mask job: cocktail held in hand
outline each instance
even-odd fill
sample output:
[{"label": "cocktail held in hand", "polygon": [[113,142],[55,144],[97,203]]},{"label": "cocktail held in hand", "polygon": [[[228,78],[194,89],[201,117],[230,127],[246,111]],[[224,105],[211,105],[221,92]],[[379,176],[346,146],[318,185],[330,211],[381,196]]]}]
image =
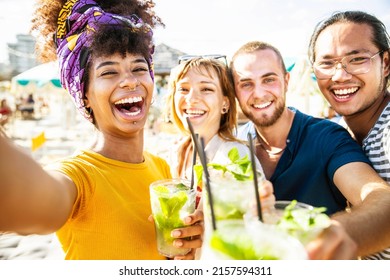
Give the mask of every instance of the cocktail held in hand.
[{"label": "cocktail held in hand", "polygon": [[325,214],[326,208],[324,207],[314,207],[310,205],[293,200],[294,201],[276,201],[274,211],[270,212],[265,218],[265,222],[267,223],[276,225],[277,229],[285,232],[291,236],[297,238],[301,243],[305,245],[316,238],[324,229],[331,225],[330,218]]},{"label": "cocktail held in hand", "polygon": [[[213,198],[213,207],[216,221],[231,219],[243,219],[245,213],[251,209],[255,209],[256,203],[256,195],[252,170],[251,166],[251,162],[247,155],[240,158],[237,148],[232,148],[228,155],[230,162],[226,164],[213,163],[213,162],[208,163],[208,169],[210,180],[210,186]],[[205,210],[206,219],[210,217],[210,212],[208,194],[206,188],[203,188],[203,203]],[[264,177],[261,171],[257,171],[258,185],[260,187]],[[199,168],[196,168],[198,179],[203,169]]]},{"label": "cocktail held in hand", "polygon": [[[323,213],[325,208],[316,208],[306,204],[295,201],[276,201],[274,209],[269,209],[264,213],[260,213],[258,208],[256,212],[256,188],[261,186],[265,177],[258,173],[256,185],[255,182],[251,162],[247,156],[240,157],[237,150],[233,148],[228,155],[230,160],[229,164],[207,163],[210,189],[203,189],[203,202],[205,218],[205,232],[201,255],[201,259],[271,260],[307,259],[307,254],[304,245],[315,238],[323,229],[330,225],[330,218]],[[209,191],[213,199],[210,201]]]},{"label": "cocktail held in hand", "polygon": [[257,219],[247,219],[243,220],[225,220],[218,223],[219,227],[212,232],[207,246],[202,247],[202,258],[207,259],[250,260],[302,260],[307,259],[307,254],[303,245],[296,239],[281,231],[276,230],[274,226],[262,223]]},{"label": "cocktail held in hand", "polygon": [[172,230],[179,228],[184,227],[183,219],[195,211],[195,206],[196,190],[190,188],[190,182],[183,179],[168,179],[154,182],[150,185],[150,192],[152,212],[155,224],[158,250],[160,254],[170,258],[186,254],[192,249],[186,248],[178,248],[173,246],[174,239],[171,235]]},{"label": "cocktail held in hand", "polygon": [[297,260],[308,259],[304,246],[309,242],[315,239],[320,232],[330,225],[330,218],[322,212],[326,209],[313,207],[309,205],[295,201],[276,201],[275,210],[264,216],[266,223],[260,222],[254,213],[247,213],[243,220],[230,220],[220,221],[216,230],[212,231],[207,245],[202,248],[202,258],[209,259],[225,259],[248,260],[262,259],[263,260]]}]

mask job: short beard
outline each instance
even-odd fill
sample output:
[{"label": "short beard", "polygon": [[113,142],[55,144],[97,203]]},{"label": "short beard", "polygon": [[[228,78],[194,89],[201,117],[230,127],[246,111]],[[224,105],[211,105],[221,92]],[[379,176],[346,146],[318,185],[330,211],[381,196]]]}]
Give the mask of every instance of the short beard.
[{"label": "short beard", "polygon": [[276,110],[272,116],[268,118],[266,114],[261,114],[260,116],[256,116],[250,111],[243,110],[244,115],[254,123],[256,127],[268,127],[274,125],[279,119],[282,115],[285,108],[285,104],[279,104],[276,108]]}]

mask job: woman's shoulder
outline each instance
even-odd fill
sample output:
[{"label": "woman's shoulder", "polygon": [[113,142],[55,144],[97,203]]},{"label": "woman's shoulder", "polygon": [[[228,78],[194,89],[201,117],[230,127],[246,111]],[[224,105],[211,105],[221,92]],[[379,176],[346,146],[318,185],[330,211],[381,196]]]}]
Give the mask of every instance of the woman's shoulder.
[{"label": "woman's shoulder", "polygon": [[157,172],[161,173],[163,176],[167,177],[171,177],[172,175],[171,167],[165,159],[157,155],[151,153],[147,151],[144,151],[145,164],[147,165],[147,168],[150,168]]},{"label": "woman's shoulder", "polygon": [[92,166],[94,166],[91,161],[93,157],[88,150],[76,150],[73,154],[62,158],[56,159],[56,160],[45,165],[45,169],[52,170],[76,170],[81,168],[82,169],[91,169]]},{"label": "woman's shoulder", "polygon": [[145,162],[148,164],[152,162],[156,164],[162,165],[165,166],[169,166],[167,160],[160,156],[152,153],[148,151],[144,151],[144,154]]},{"label": "woman's shoulder", "polygon": [[144,151],[145,162],[146,160],[157,161],[165,161],[165,159],[164,159],[160,156],[153,153],[149,151]]}]

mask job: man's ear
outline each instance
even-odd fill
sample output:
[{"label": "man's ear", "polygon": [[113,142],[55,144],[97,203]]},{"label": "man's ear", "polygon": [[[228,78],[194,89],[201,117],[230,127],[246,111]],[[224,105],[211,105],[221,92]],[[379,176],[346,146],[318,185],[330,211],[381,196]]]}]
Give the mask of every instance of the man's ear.
[{"label": "man's ear", "polygon": [[386,77],[390,75],[390,55],[389,51],[385,51],[383,55],[383,68],[384,66],[383,72],[384,70],[384,76]]},{"label": "man's ear", "polygon": [[288,71],[285,75],[284,81],[285,79],[286,88],[288,88],[290,76],[290,74]]}]

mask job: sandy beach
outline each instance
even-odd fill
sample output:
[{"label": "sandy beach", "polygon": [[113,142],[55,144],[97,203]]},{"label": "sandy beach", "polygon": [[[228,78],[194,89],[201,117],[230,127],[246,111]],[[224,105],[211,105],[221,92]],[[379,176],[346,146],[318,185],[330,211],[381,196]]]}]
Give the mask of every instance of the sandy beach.
[{"label": "sandy beach", "polygon": [[0,234],[0,260],[36,260],[40,259],[45,260],[45,259],[60,260],[64,260],[64,254],[58,241],[55,234],[43,235],[31,235],[23,236],[12,233],[6,234]]}]

